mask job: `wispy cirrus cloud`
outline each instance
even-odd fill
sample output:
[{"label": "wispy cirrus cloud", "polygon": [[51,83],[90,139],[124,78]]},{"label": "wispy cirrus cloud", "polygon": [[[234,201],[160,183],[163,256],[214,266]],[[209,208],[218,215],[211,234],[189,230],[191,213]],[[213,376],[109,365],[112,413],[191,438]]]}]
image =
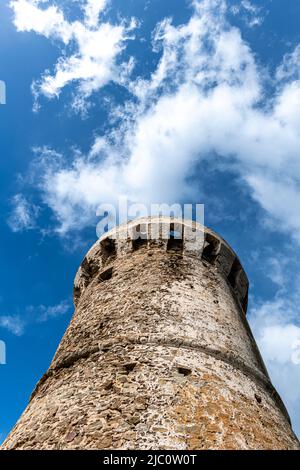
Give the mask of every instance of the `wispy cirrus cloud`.
[{"label": "wispy cirrus cloud", "polygon": [[36,307],[30,307],[31,310],[37,314],[36,318],[38,322],[45,322],[51,319],[56,318],[60,316],[62,316],[69,312],[71,307],[71,304],[69,300],[64,300],[59,303],[53,306],[49,306],[41,305],[35,308]]},{"label": "wispy cirrus cloud", "polygon": [[43,323],[55,318],[65,315],[70,311],[72,306],[70,300],[63,300],[57,304],[48,306],[47,305],[27,306],[24,310],[22,314],[2,315],[0,313],[0,328],[4,329],[10,333],[16,336],[22,336],[25,332],[27,327],[35,323]]},{"label": "wispy cirrus cloud", "polygon": [[40,212],[40,208],[36,205],[30,202],[26,199],[24,195],[20,194],[16,194],[12,199],[11,203],[12,207],[11,213],[8,219],[8,223],[10,227],[13,232],[22,232],[22,231],[35,229],[38,216]]},{"label": "wispy cirrus cloud", "polygon": [[253,3],[248,0],[243,0],[235,4],[230,7],[230,11],[235,15],[240,15],[249,27],[253,27],[260,26],[264,20],[264,15],[262,11],[262,8]]},{"label": "wispy cirrus cloud", "polygon": [[25,323],[21,316],[17,315],[0,315],[0,328],[2,328],[13,334],[13,335],[20,336],[24,333],[25,327]]}]

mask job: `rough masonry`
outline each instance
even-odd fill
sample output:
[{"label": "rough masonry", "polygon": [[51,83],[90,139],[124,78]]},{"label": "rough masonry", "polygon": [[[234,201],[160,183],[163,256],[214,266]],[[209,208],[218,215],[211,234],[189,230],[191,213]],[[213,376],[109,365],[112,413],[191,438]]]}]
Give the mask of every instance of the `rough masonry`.
[{"label": "rough masonry", "polygon": [[[192,222],[179,223],[171,218],[146,218],[133,221],[104,235],[88,252],[76,276],[74,290],[75,313],[50,366],[32,394],[29,405],[4,443],[2,449],[214,449],[300,449],[299,443],[291,428],[289,417],[284,405],[271,383],[246,319],[248,292],[248,279],[237,256],[224,240],[210,230]],[[202,233],[204,242],[192,238],[196,230]],[[130,236],[138,231],[140,238]],[[182,232],[182,237],[178,239],[177,230]]]}]

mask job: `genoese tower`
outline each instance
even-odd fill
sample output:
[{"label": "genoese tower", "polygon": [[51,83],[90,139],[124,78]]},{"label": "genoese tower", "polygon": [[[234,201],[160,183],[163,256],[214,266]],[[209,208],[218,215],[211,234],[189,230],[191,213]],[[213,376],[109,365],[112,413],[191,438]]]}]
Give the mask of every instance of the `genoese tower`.
[{"label": "genoese tower", "polygon": [[248,288],[247,277],[236,255],[224,240],[210,230],[195,223],[169,218],[144,218],[131,222],[105,234],[88,252],[76,276],[74,291],[75,313],[57,351],[49,369],[36,386],[27,408],[3,445],[4,449],[222,449],[299,449],[299,443],[292,430],[287,412],[279,396],[271,383],[246,319]]}]

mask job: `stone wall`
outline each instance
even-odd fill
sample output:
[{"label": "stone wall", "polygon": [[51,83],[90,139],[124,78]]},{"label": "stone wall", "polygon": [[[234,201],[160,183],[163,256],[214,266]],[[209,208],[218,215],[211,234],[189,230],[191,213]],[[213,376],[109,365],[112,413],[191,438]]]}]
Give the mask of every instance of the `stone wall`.
[{"label": "stone wall", "polygon": [[[143,219],[117,229],[117,234],[129,229],[128,236],[113,240],[113,231],[95,244],[85,258],[77,274],[74,287],[75,313],[49,369],[39,382],[23,415],[3,445],[5,449],[288,449],[299,448],[299,444],[290,426],[289,417],[281,400],[271,383],[246,320],[248,281],[239,260],[223,239],[207,229],[204,244],[191,239],[191,223],[185,225],[183,240],[169,240],[163,236],[173,231],[172,221],[164,219],[159,240],[149,240],[150,231],[157,226],[158,220]],[[129,231],[135,227],[147,234],[147,239],[133,239]],[[203,231],[203,227],[195,226],[196,230]]]}]

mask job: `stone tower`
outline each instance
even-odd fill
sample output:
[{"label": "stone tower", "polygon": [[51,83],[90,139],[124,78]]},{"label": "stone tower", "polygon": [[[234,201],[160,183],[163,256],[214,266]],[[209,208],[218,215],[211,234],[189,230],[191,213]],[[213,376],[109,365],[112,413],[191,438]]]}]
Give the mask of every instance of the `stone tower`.
[{"label": "stone tower", "polygon": [[[5,449],[299,449],[299,443],[292,430],[287,412],[279,396],[271,383],[246,319],[248,280],[238,258],[225,241],[211,231],[193,222],[186,222],[177,226],[178,221],[168,218],[145,218],[130,223],[106,234],[90,249],[75,278],[74,298],[76,310],[50,367],[38,384],[23,415],[3,445]],[[193,237],[194,230],[206,237],[204,244]],[[183,238],[177,238],[173,224],[183,232]],[[141,238],[130,235],[140,231]]]}]

